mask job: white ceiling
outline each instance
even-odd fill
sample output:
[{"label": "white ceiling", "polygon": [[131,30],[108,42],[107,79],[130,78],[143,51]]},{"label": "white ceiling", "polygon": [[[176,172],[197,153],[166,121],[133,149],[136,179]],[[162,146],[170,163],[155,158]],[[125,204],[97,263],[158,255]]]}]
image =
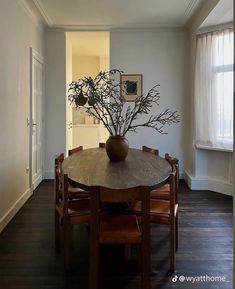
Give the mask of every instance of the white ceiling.
[{"label": "white ceiling", "polygon": [[33,0],[37,7],[40,11],[49,26],[69,28],[100,29],[125,28],[144,28],[167,27],[180,27],[184,26],[193,14],[199,5],[204,0],[65,0]]}]

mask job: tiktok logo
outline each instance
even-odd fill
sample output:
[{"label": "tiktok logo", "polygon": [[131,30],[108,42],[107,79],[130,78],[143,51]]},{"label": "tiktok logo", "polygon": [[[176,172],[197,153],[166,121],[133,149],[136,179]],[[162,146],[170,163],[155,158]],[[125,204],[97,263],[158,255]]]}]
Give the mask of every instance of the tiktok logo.
[{"label": "tiktok logo", "polygon": [[177,282],[178,278],[178,276],[176,274],[173,278],[172,276],[172,282],[175,282],[173,283]]}]

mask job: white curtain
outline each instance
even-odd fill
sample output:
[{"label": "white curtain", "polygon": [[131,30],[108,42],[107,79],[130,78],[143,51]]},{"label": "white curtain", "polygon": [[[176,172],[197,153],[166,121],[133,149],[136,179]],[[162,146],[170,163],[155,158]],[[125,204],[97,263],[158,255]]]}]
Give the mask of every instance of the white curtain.
[{"label": "white curtain", "polygon": [[224,30],[208,33],[198,36],[197,41],[195,74],[195,129],[196,127],[195,141],[196,145],[224,149],[232,149],[233,145],[233,33],[232,29],[226,29]]}]

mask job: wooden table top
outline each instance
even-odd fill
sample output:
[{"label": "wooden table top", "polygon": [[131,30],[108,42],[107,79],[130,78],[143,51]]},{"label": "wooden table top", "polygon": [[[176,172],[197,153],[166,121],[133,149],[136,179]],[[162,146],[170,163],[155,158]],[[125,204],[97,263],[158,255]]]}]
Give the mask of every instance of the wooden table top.
[{"label": "wooden table top", "polygon": [[117,162],[111,162],[107,156],[105,148],[93,148],[91,149],[87,149],[77,153],[73,154],[65,159],[62,165],[63,172],[68,175],[69,179],[79,187],[89,190],[89,187],[94,186],[102,186],[114,189],[124,189],[139,186],[148,186],[151,188],[157,187],[163,183],[168,178],[171,171],[171,165],[163,158],[141,150],[135,149],[130,149],[127,157],[125,161]]}]

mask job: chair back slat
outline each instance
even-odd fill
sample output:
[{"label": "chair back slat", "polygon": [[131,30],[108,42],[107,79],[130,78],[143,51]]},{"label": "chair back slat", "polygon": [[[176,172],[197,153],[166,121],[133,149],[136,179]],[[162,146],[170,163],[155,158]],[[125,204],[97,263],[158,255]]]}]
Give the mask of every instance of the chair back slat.
[{"label": "chair back slat", "polygon": [[61,179],[62,177],[62,164],[64,160],[64,155],[62,152],[55,160],[56,169],[56,173],[59,180],[61,183],[62,179]]},{"label": "chair back slat", "polygon": [[99,148],[105,148],[106,146],[106,144],[104,143],[99,143]]},{"label": "chair back slat", "polygon": [[157,156],[159,155],[159,150],[158,149],[154,149],[146,146],[142,146],[142,149],[143,151],[151,153]]},{"label": "chair back slat", "polygon": [[175,189],[175,203],[178,203],[178,199],[179,185],[179,163],[178,159],[171,156],[167,153],[165,155],[165,159],[168,161],[172,168],[172,172],[176,171],[175,172],[175,179],[174,177],[175,185],[174,183]]},{"label": "chair back slat", "polygon": [[62,164],[64,160],[64,155],[62,152],[59,156],[55,156],[54,165],[54,171],[55,177],[54,181],[55,185],[55,199],[56,203],[58,203],[60,198],[61,198],[62,184]]},{"label": "chair back slat", "polygon": [[62,173],[62,195],[63,211],[63,215],[64,219],[68,218],[68,175]]},{"label": "chair back slat", "polygon": [[139,187],[132,188],[126,189],[115,189],[115,190],[103,187],[100,187],[100,200],[103,202],[135,202],[141,200],[141,188]]},{"label": "chair back slat", "polygon": [[178,159],[171,156],[167,153],[165,155],[165,159],[169,162],[172,167],[173,170],[173,166],[174,166],[178,164]]},{"label": "chair back slat", "polygon": [[177,196],[176,187],[176,175],[177,173],[175,167],[172,172],[171,172],[169,177],[170,191],[170,218],[175,218],[175,214],[174,213]]},{"label": "chair back slat", "polygon": [[83,146],[78,146],[78,147],[68,150],[68,152],[69,156],[75,153],[79,152],[83,150]]}]

